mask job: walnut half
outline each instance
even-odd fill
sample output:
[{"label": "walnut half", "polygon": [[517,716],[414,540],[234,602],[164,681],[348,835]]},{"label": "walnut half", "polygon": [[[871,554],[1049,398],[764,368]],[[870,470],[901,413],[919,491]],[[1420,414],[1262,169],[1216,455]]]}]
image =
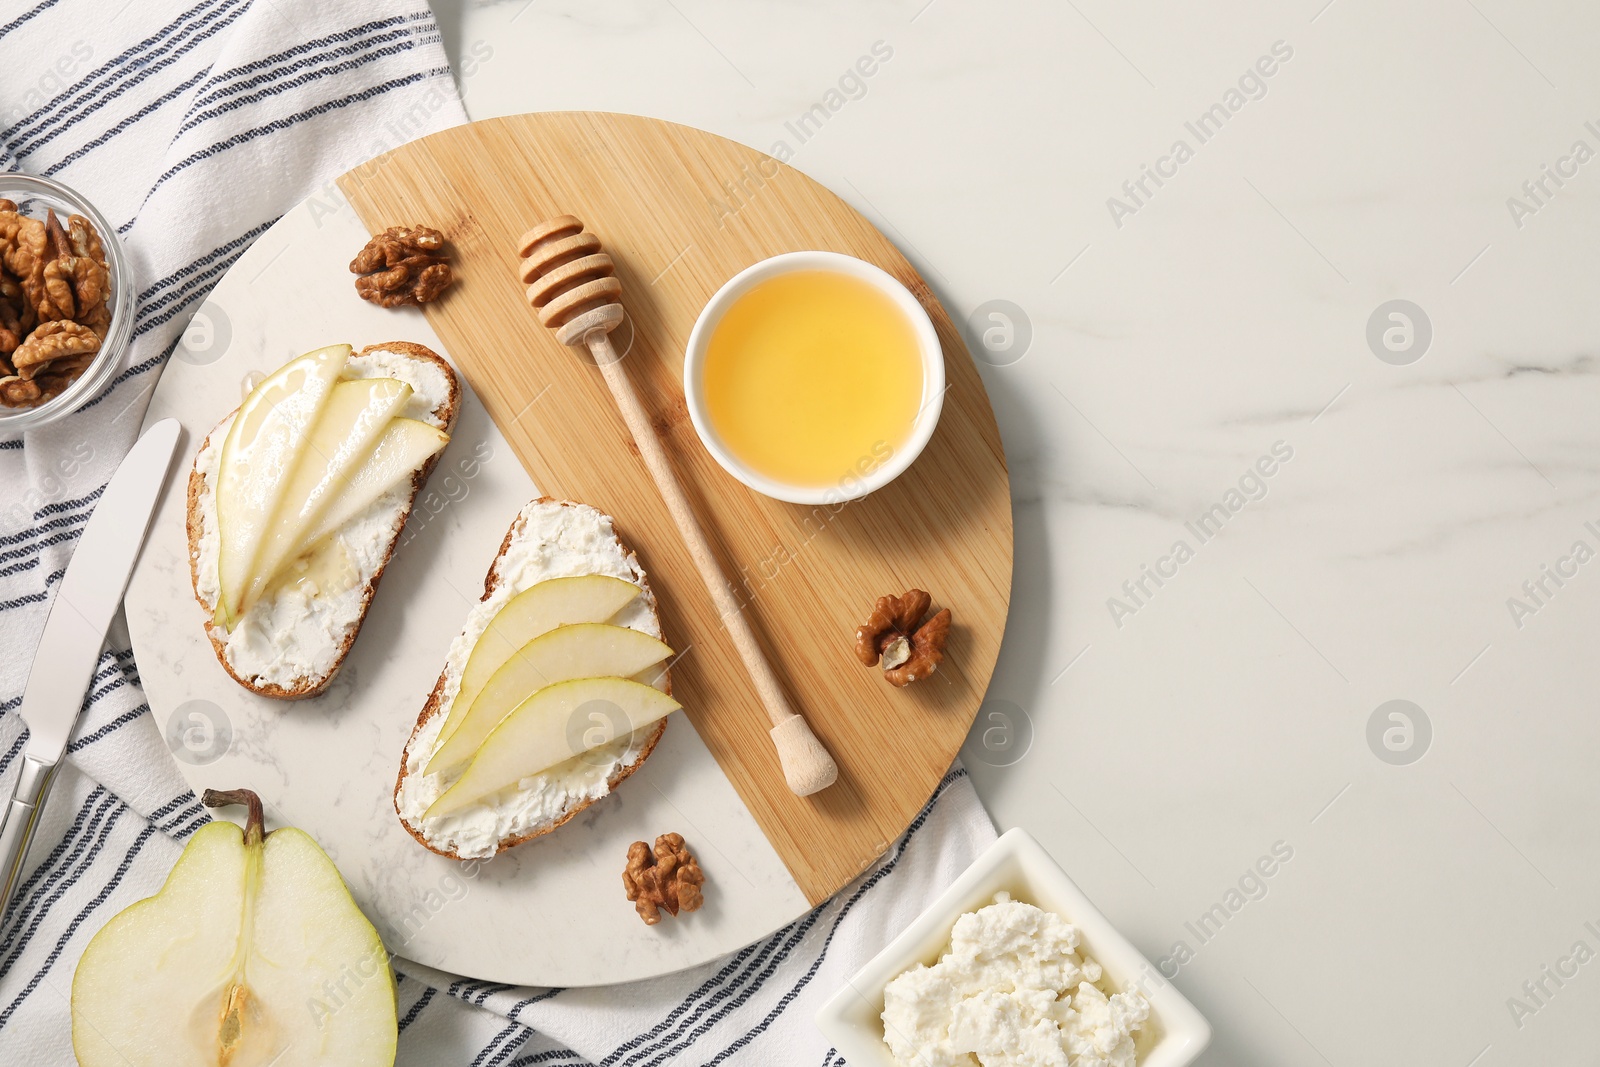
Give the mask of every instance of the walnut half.
[{"label": "walnut half", "polygon": [[669,833],[658,836],[653,852],[644,841],[635,841],[629,848],[623,881],[627,899],[635,904],[637,913],[648,926],[660,923],[662,909],[675,916],[681,911],[692,912],[702,907],[704,875],[680,834]]},{"label": "walnut half", "polygon": [[856,631],[856,653],[866,667],[882,663],[886,679],[899,688],[935,672],[942,661],[952,619],[952,612],[947,607],[924,621],[932,599],[926,591],[913,589],[898,597],[890,595],[878,598],[868,621]]},{"label": "walnut half", "polygon": [[392,307],[405,304],[419,305],[437,298],[455,279],[446,257],[444,236],[438,230],[419,225],[410,227],[394,226],[372,237],[350,264],[350,272],[359,275],[354,282],[358,293],[364,299],[384,307]]},{"label": "walnut half", "polygon": [[32,379],[56,361],[95,353],[100,348],[100,340],[91,329],[69,320],[52,320],[40,324],[12,354],[11,360],[19,376],[25,379]]}]

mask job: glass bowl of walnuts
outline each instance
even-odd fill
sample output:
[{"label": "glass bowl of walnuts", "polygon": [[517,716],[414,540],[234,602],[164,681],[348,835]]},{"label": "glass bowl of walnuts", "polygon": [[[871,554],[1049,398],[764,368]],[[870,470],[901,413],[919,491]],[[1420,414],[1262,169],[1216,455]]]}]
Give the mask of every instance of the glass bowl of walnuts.
[{"label": "glass bowl of walnuts", "polygon": [[117,370],[132,337],[134,313],[134,287],[128,262],[115,230],[94,206],[72,189],[52,180],[16,173],[0,174],[0,435],[36,428],[76,411],[100,394]]}]

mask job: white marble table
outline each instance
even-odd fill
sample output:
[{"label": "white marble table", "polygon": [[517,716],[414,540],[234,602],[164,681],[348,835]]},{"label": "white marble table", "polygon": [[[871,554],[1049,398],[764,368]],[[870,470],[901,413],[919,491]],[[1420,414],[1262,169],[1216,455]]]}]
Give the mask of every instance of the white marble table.
[{"label": "white marble table", "polygon": [[1600,658],[1593,651],[1600,600],[1600,399],[1596,237],[1600,223],[1599,8],[1480,0],[1398,5],[1346,0],[1273,5],[949,0],[817,5],[671,0],[598,5],[552,0],[472,6],[440,1],[440,17],[474,118],[535,109],[603,109],[650,114],[701,127],[769,151],[783,141],[795,165],[838,191],[896,240],[958,317],[1012,305],[1011,346],[983,369],[1005,436],[1016,502],[1018,582],[1002,661],[967,758],[996,822],[1031,829],[1113,921],[1166,969],[1216,1026],[1211,1066],[1568,1063],[1595,1047],[1600,964],[1574,958],[1600,952]]}]

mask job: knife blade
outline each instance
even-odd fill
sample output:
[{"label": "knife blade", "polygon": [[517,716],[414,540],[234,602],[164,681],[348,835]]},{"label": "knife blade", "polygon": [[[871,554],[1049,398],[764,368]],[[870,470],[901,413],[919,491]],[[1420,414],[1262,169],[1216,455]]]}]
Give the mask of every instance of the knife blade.
[{"label": "knife blade", "polygon": [[111,621],[121,601],[164,484],[181,429],[178,420],[169,418],[155,423],[138,440],[112,476],[81,535],[45,623],[19,709],[29,732],[20,774],[0,820],[0,924],[4,918],[43,799],[72,734]]}]

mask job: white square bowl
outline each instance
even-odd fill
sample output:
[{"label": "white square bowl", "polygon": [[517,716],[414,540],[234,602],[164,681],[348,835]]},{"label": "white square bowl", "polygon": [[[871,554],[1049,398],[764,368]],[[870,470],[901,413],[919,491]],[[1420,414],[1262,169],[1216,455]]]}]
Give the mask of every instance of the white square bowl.
[{"label": "white square bowl", "polygon": [[1210,1041],[1211,1028],[1200,1013],[1099,911],[1034,838],[1018,827],[1005,833],[895,940],[857,972],[817,1013],[815,1023],[852,1067],[897,1067],[882,1034],[883,990],[889,981],[918,962],[931,965],[948,949],[953,925],[961,915],[991,903],[998,891],[1061,916],[1080,931],[1079,951],[1101,963],[1105,979],[1099,984],[1111,992],[1139,989],[1150,1003],[1151,1013],[1136,1042],[1139,1067],[1183,1067],[1197,1058]]}]

